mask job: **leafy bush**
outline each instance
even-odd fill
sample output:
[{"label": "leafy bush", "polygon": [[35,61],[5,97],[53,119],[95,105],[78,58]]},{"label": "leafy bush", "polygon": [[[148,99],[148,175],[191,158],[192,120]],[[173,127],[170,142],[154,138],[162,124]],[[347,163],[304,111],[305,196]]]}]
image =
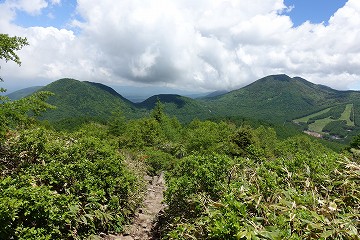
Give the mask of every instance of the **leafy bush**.
[{"label": "leafy bush", "polygon": [[176,215],[180,214],[185,216],[187,215],[191,216],[196,215],[199,210],[197,201],[192,201],[191,198],[198,194],[203,194],[214,200],[219,199],[224,190],[223,185],[228,180],[229,174],[229,168],[232,160],[227,156],[214,154],[215,155],[206,155],[200,156],[192,155],[179,160],[176,164],[173,170],[166,175],[168,188],[165,195],[166,200],[169,205],[169,211],[173,212]]},{"label": "leafy bush", "polygon": [[171,170],[173,167],[175,163],[175,159],[171,154],[157,150],[146,150],[144,154],[140,156],[142,160],[143,159],[147,166],[147,170],[149,175],[152,176],[158,175],[163,171]]},{"label": "leafy bush", "polygon": [[54,108],[51,105],[46,103],[45,100],[52,94],[49,92],[39,92],[26,98],[21,99],[16,101],[11,101],[6,97],[0,95],[0,142],[4,139],[6,134],[9,130],[26,126],[34,122],[34,116],[38,116],[42,112],[49,108]]},{"label": "leafy bush", "polygon": [[350,144],[350,147],[357,149],[360,149],[360,135],[356,135],[358,136],[355,136],[352,140]]},{"label": "leafy bush", "polygon": [[217,123],[209,121],[203,121],[195,120],[188,125],[184,135],[183,141],[188,153],[196,152],[200,153],[213,152],[220,152],[228,150],[228,143],[230,139],[230,135],[235,131],[235,127],[231,125],[224,122]]},{"label": "leafy bush", "polygon": [[16,238],[20,239],[33,238],[42,239],[81,238],[101,232],[120,232],[134,212],[139,200],[139,186],[138,179],[124,167],[122,156],[118,152],[116,148],[105,141],[101,141],[98,137],[89,135],[89,125],[85,130],[74,134],[55,133],[41,128],[26,130],[8,139],[5,148],[10,158],[1,160],[5,162],[15,162],[6,164],[7,168],[2,170],[0,181],[2,189],[0,201],[0,216],[2,227],[0,227],[0,235],[4,239]]},{"label": "leafy bush", "polygon": [[164,141],[165,137],[164,133],[161,128],[161,126],[159,122],[152,118],[144,118],[136,120],[132,120],[128,122],[127,127],[124,133],[120,138],[120,147],[127,147],[140,149],[144,147],[157,146]]},{"label": "leafy bush", "polygon": [[358,163],[340,159],[338,155],[305,137],[295,137],[282,142],[277,145],[275,152],[276,156],[261,162],[252,157],[231,159],[225,156],[193,156],[182,159],[168,176],[168,188],[166,194],[166,200],[169,205],[167,218],[168,224],[162,228],[166,232],[163,239],[358,239],[360,223],[360,213],[358,207],[360,203],[359,171],[360,167]]}]

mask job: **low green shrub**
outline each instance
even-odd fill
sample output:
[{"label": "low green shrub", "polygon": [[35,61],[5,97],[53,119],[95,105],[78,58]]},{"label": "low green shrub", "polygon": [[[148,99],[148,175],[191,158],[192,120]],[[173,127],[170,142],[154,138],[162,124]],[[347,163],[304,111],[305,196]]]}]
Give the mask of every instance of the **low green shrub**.
[{"label": "low green shrub", "polygon": [[359,207],[360,203],[360,165],[330,151],[307,138],[297,137],[282,141],[276,148],[276,156],[258,161],[257,157],[252,157],[248,153],[247,157],[231,159],[225,156],[191,156],[183,159],[176,164],[174,170],[167,175],[168,187],[166,191],[166,200],[170,207],[167,213],[167,224],[163,225],[164,239],[359,239],[360,219]]},{"label": "low green shrub", "polygon": [[3,169],[0,181],[1,190],[0,205],[0,239],[81,239],[93,234],[104,232],[121,232],[124,226],[130,219],[139,203],[139,180],[124,166],[123,158],[115,147],[84,130],[73,134],[57,133],[40,128],[24,130],[8,140],[5,148],[11,158],[3,159],[6,163],[14,161],[17,164],[7,164],[7,169]]}]

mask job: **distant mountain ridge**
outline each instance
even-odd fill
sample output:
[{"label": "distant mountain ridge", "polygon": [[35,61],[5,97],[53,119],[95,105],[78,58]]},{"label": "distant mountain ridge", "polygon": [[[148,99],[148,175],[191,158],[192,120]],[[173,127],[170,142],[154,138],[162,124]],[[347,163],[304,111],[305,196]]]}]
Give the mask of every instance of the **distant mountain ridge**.
[{"label": "distant mountain ridge", "polygon": [[215,91],[206,95],[207,96],[201,97],[204,99],[212,98],[221,96],[229,92],[225,90],[217,90],[219,91]]},{"label": "distant mountain ridge", "polygon": [[44,86],[33,86],[35,87],[30,87],[22,89],[19,90],[6,95],[8,97],[12,100],[18,100],[24,97],[28,96],[42,88]]},{"label": "distant mountain ridge", "polygon": [[[360,91],[340,91],[321,85],[317,85],[299,77],[291,78],[285,74],[264,77],[242,88],[225,93],[217,93],[204,98],[194,99],[174,94],[163,94],[155,95],[139,103],[133,103],[122,96],[113,89],[100,83],[82,82],[72,79],[60,79],[39,90],[44,90],[54,92],[55,96],[49,98],[49,103],[59,107],[55,110],[50,110],[44,114],[43,118],[53,122],[62,119],[80,117],[108,119],[113,111],[121,111],[128,118],[139,117],[147,115],[155,105],[158,99],[163,103],[165,112],[169,115],[176,116],[181,122],[188,122],[195,118],[203,119],[221,117],[241,117],[249,119],[255,119],[277,124],[288,122],[316,113],[328,108],[333,109],[325,117],[331,117],[332,112],[340,113],[341,109],[347,109],[352,117],[355,127],[351,129],[344,129],[344,131],[358,131],[357,126],[360,126]],[[340,117],[331,122],[333,130],[336,124],[341,122],[344,117]],[[309,123],[304,122],[302,126],[305,130]]]}]

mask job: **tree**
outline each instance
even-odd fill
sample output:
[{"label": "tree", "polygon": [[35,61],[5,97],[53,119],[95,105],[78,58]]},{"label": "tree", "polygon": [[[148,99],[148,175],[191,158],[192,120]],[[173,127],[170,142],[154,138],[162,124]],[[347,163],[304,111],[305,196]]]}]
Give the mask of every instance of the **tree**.
[{"label": "tree", "polygon": [[108,124],[109,128],[109,133],[115,136],[119,136],[125,132],[126,128],[126,119],[123,114],[121,110],[117,110],[112,112],[112,115]]},{"label": "tree", "polygon": [[[7,35],[9,34],[0,34],[0,59],[5,60],[5,62],[12,61],[16,62],[20,67],[21,63],[19,56],[14,52],[19,50],[28,44],[27,38],[17,37],[18,36],[11,37]],[[0,81],[4,81],[3,80],[0,76]],[[4,93],[4,89],[0,89],[3,91]]]},{"label": "tree", "polygon": [[360,149],[360,135],[358,135],[354,137],[350,144],[350,148],[359,149]]},{"label": "tree", "polygon": [[[52,108],[52,106],[46,103],[45,99],[52,94],[49,92],[38,92],[29,97],[15,101],[11,101],[8,97],[4,96],[0,96],[0,141],[9,129],[14,128],[22,124],[23,125],[28,123],[31,118],[29,118],[29,114],[32,116],[37,116],[48,108]],[[15,36],[10,38],[7,34],[0,34],[0,59],[6,61],[13,61],[20,66],[21,62],[19,56],[14,52],[19,50],[24,46],[28,45],[27,39],[25,38]],[[5,92],[6,90],[0,87],[0,92]],[[4,81],[3,80],[0,76],[0,81]]]},{"label": "tree", "polygon": [[157,101],[153,110],[152,109],[151,115],[156,121],[160,123],[161,122],[164,120],[164,107],[159,98],[157,98]]}]

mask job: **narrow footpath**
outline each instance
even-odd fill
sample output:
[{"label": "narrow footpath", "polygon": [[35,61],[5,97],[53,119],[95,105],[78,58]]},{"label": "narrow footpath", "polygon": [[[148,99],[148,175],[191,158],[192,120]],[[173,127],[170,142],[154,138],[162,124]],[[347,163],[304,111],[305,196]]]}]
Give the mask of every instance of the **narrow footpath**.
[{"label": "narrow footpath", "polygon": [[165,207],[163,203],[163,193],[165,189],[165,182],[164,178],[163,173],[158,176],[151,177],[147,176],[146,178],[149,182],[144,202],[143,207],[139,209],[135,217],[134,221],[131,225],[126,227],[125,233],[120,236],[113,237],[112,239],[117,240],[148,240],[153,239],[151,230],[159,214]]}]

